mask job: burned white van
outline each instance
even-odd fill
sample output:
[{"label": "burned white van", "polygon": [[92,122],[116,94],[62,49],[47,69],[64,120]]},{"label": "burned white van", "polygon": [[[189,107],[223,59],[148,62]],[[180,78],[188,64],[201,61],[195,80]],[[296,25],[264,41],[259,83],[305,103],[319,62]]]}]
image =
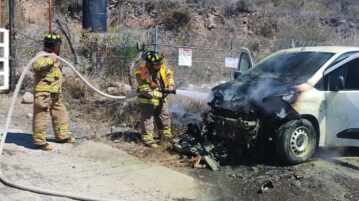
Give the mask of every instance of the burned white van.
[{"label": "burned white van", "polygon": [[233,80],[217,86],[212,89],[212,96],[209,103],[211,110],[206,116],[206,129],[214,135],[230,139],[246,148],[254,147],[266,141],[274,142],[274,149],[282,161],[288,164],[295,164],[303,162],[311,158],[317,147],[332,146],[359,146],[359,48],[353,47],[303,47],[278,51],[266,58],[244,73]]}]

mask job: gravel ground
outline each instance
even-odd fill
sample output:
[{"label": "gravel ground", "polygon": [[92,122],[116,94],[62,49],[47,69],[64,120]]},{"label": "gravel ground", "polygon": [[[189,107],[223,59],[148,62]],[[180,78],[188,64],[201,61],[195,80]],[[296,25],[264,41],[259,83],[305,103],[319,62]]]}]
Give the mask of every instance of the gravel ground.
[{"label": "gravel ground", "polygon": [[[76,145],[54,143],[55,149],[49,152],[34,149],[31,136],[31,114],[32,106],[17,103],[9,133],[7,137],[1,161],[1,169],[8,179],[17,183],[45,189],[103,198],[121,200],[165,200],[196,199],[200,197],[202,193],[201,188],[209,185],[190,176],[160,165],[145,161],[130,155],[123,151],[98,141],[87,140],[90,126],[82,124],[76,127],[76,122],[71,121],[71,127],[82,130],[81,134],[73,133],[79,140]],[[1,200],[47,200],[72,200],[65,198],[41,195],[8,187],[0,183],[0,194]],[[0,121],[4,122],[10,98],[1,94],[0,99],[1,106]],[[50,128],[48,137],[50,142],[53,136]],[[2,122],[0,130],[4,127]]]}]

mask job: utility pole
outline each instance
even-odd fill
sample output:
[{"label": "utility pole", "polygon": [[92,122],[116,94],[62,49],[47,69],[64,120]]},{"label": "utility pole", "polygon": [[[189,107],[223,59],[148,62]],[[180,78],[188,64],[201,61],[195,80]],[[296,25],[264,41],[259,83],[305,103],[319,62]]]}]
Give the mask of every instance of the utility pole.
[{"label": "utility pole", "polygon": [[49,21],[49,32],[52,32],[52,0],[48,0],[48,7],[49,5],[48,9]]},{"label": "utility pole", "polygon": [[14,30],[15,26],[15,20],[14,16],[15,8],[15,0],[9,0],[9,34],[10,42],[9,40],[10,54],[10,90],[14,91],[16,84],[16,77],[15,58],[16,50],[14,46],[15,36]]}]

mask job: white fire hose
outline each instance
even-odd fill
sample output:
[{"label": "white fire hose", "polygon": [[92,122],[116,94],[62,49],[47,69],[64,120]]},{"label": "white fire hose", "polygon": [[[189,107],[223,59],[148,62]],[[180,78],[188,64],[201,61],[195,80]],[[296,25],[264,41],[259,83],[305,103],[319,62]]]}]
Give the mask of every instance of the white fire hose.
[{"label": "white fire hose", "polygon": [[[33,187],[34,186],[28,186],[20,184],[15,184],[17,183],[11,181],[6,178],[1,169],[0,170],[0,180],[3,184],[22,190],[48,195],[63,197],[80,200],[97,201],[114,201],[116,200],[102,198],[90,197],[85,196],[71,193],[63,192],[56,191]],[[0,137],[0,161],[1,163],[1,158],[5,141],[8,131],[14,107],[21,85],[26,74],[36,59],[43,56],[47,56],[52,55],[48,53],[44,53],[36,56],[28,63],[21,75],[17,83],[12,99],[10,107],[8,113],[5,125],[4,130]],[[56,57],[65,63],[92,89],[103,96],[110,98],[123,100],[127,98],[126,96],[114,96],[103,92],[99,90],[92,85],[76,70],[74,66],[64,59],[58,56]]]}]

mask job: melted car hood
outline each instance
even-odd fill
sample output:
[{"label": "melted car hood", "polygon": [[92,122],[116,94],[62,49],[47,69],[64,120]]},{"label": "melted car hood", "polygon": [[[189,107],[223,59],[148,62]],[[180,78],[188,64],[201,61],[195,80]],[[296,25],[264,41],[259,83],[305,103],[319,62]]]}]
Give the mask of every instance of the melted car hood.
[{"label": "melted car hood", "polygon": [[217,86],[212,89],[212,100],[208,103],[217,115],[233,117],[251,118],[259,113],[274,112],[269,108],[275,106],[272,104],[283,104],[281,103],[273,103],[273,101],[266,101],[277,97],[281,100],[282,94],[293,93],[296,85],[287,80],[281,78],[271,74],[258,76],[247,74],[235,80],[233,80]]}]

